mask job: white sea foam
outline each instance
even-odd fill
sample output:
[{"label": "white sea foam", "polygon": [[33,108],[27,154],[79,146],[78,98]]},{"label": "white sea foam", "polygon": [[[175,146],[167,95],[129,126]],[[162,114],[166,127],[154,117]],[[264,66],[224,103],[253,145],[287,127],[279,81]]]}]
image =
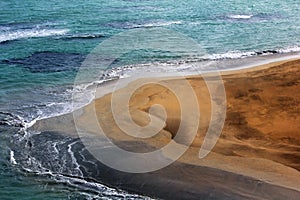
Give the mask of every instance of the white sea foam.
[{"label": "white sea foam", "polygon": [[236,19],[250,19],[253,15],[238,14],[231,14],[233,15],[228,15],[229,18]]},{"label": "white sea foam", "polygon": [[72,150],[72,146],[78,142],[76,141],[68,145],[68,149],[67,150],[71,158],[73,164],[75,165],[74,170],[72,175],[74,175],[75,172],[75,175],[82,177],[83,175],[82,171],[80,169],[80,165],[79,165],[75,156]]},{"label": "white sea foam", "polygon": [[41,37],[47,37],[55,35],[63,35],[65,34],[70,30],[66,29],[44,29],[34,28],[32,29],[15,30],[1,31],[0,34],[0,43],[13,40],[28,38]]},{"label": "white sea foam", "polygon": [[211,54],[203,57],[206,59],[214,60],[223,59],[235,59],[240,58],[247,57],[255,55],[257,55],[257,53],[253,51],[246,52],[236,51],[230,51],[225,53],[219,54]]},{"label": "white sea foam", "polygon": [[300,52],[300,46],[289,46],[291,47],[280,48],[272,50],[258,51],[257,52],[253,51],[229,51],[225,53],[217,54],[210,54],[203,57],[205,59],[213,60],[226,59],[235,59],[249,57],[259,55],[270,55],[276,53],[287,53]]},{"label": "white sea foam", "polygon": [[[290,53],[300,52],[300,47],[296,46],[279,49],[260,51],[229,51],[224,53],[216,54],[208,54],[201,57],[184,59],[182,60],[176,60],[165,62],[157,62],[142,64],[136,64],[119,67],[107,70],[105,73],[106,78],[110,77],[125,78],[129,77],[134,76],[140,73],[141,74],[145,71],[169,74],[173,72],[180,72],[188,74],[191,72],[193,74],[194,71],[197,70],[196,72],[207,71],[212,71],[218,69],[215,65],[209,65],[212,64],[208,61],[215,61],[224,60],[225,63],[227,59],[228,60],[240,60],[236,64],[242,65],[243,63],[241,59],[253,57],[257,57],[258,58],[253,60],[260,60],[259,56],[265,56],[279,54],[286,54],[287,57],[289,52]],[[228,65],[228,68],[224,68],[223,70],[230,70],[230,65]],[[268,58],[262,57],[261,59],[264,60]],[[235,66],[231,68],[235,68],[239,66]]]},{"label": "white sea foam", "polygon": [[[100,80],[93,82],[80,85],[76,85],[73,89],[66,89],[62,94],[66,98],[63,100],[59,100],[56,102],[50,102],[42,104],[35,105],[31,105],[23,108],[25,110],[30,110],[26,113],[31,113],[28,115],[25,113],[3,113],[7,115],[3,122],[10,126],[20,127],[20,132],[24,133],[23,139],[29,136],[27,134],[27,129],[31,128],[38,121],[45,119],[62,115],[73,112],[73,111],[83,107],[91,102],[94,98],[94,92],[93,88],[97,87],[97,85],[104,82]],[[81,94],[72,102],[71,96],[74,91],[77,91],[76,94]]]},{"label": "white sea foam", "polygon": [[131,194],[127,192],[120,189],[118,189],[112,188],[102,184],[96,182],[88,181],[80,177],[70,176],[66,176],[62,174],[54,172],[50,170],[44,168],[34,159],[32,159],[36,166],[38,167],[34,168],[28,168],[23,166],[22,168],[26,171],[30,173],[33,173],[43,175],[49,175],[53,178],[52,179],[56,181],[56,183],[61,183],[83,190],[81,191],[77,191],[79,192],[85,196],[93,197],[90,199],[98,199],[98,197],[100,197],[99,199],[117,199],[115,198],[122,199],[136,199],[151,200],[153,199],[149,197],[136,194]]},{"label": "white sea foam", "polygon": [[10,150],[10,160],[11,164],[16,165],[17,163],[14,157],[14,151]]},{"label": "white sea foam", "polygon": [[285,53],[296,52],[300,52],[300,46],[292,46],[290,47],[278,49],[278,52],[281,53]]},{"label": "white sea foam", "polygon": [[[215,60],[238,59],[257,56],[258,55],[265,55],[274,54],[271,52],[283,53],[300,52],[300,46],[294,46],[268,51],[254,52],[256,51],[231,51],[219,54],[209,54],[202,57],[176,61],[151,63],[128,65],[111,69],[105,72],[103,79],[89,83],[77,84],[71,89],[65,89],[66,96],[72,97],[72,94],[75,94],[72,99],[68,99],[64,102],[50,102],[40,107],[36,108],[36,110],[40,110],[36,116],[26,120],[19,116],[15,116],[8,124],[22,124],[22,130],[25,130],[31,127],[39,120],[70,113],[90,103],[95,97],[97,98],[100,96],[95,96],[95,89],[103,83],[121,78],[126,78],[132,76],[134,76],[139,73],[143,73],[143,70],[165,73],[179,72],[194,73],[192,70],[197,69],[199,71],[209,71],[215,69],[213,65],[210,70],[209,66],[203,65],[203,60]],[[198,67],[192,67],[195,63]]]},{"label": "white sea foam", "polygon": [[160,22],[155,22],[143,24],[136,24],[131,27],[133,28],[143,28],[156,27],[169,26],[175,24],[182,24],[182,21],[158,21]]},{"label": "white sea foam", "polygon": [[59,151],[57,145],[59,142],[53,142],[52,146],[54,150],[55,154],[59,155]]},{"label": "white sea foam", "polygon": [[99,183],[95,182],[88,181],[80,178],[72,177],[68,177],[58,174],[54,175],[54,179],[55,178],[57,182],[66,183],[71,186],[76,187],[83,190],[87,190],[95,193],[98,194],[100,193],[102,198],[100,199],[112,199],[110,198],[117,199],[115,198],[122,199],[138,199],[151,200],[151,198],[149,197],[144,196],[136,194],[130,194],[126,192],[119,189],[116,189],[108,187]]}]

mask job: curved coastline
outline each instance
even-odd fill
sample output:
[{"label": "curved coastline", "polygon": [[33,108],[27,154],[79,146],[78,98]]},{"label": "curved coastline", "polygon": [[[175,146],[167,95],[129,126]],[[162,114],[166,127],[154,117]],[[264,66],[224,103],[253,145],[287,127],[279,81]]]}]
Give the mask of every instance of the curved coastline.
[{"label": "curved coastline", "polygon": [[[194,75],[187,78],[195,90],[198,98],[202,100],[200,126],[197,136],[192,145],[180,159],[168,167],[154,172],[143,174],[129,174],[117,171],[97,162],[98,172],[85,172],[86,176],[106,184],[133,192],[158,198],[187,199],[211,198],[220,199],[263,199],[282,198],[297,199],[300,195],[300,171],[299,149],[300,139],[298,132],[299,128],[299,97],[298,93],[300,72],[299,70],[300,60],[292,59],[268,64],[251,68],[222,72],[227,98],[227,117],[221,137],[212,152],[205,159],[199,160],[198,153],[210,116],[208,99],[205,89],[205,84],[201,78]],[[122,132],[116,125],[111,114],[110,105],[111,95],[106,93],[106,95],[96,100],[91,104],[82,108],[82,112],[80,128],[88,132],[93,132],[93,124],[88,123],[94,104],[99,122],[107,130],[109,136],[118,146],[133,151],[149,151],[160,148],[172,139],[173,132],[178,126],[178,120],[168,119],[166,127],[154,137],[146,141],[130,137]],[[176,100],[158,85],[146,85],[134,93],[130,107],[133,120],[139,124],[147,124],[148,108],[154,104],[163,104],[172,116],[176,118],[178,107]],[[56,131],[78,137],[71,114],[64,115],[39,121],[30,129],[42,131]],[[174,77],[160,80],[172,82],[172,84],[180,84],[180,79]],[[138,80],[119,90],[124,92],[142,80]],[[77,157],[79,163],[83,166],[87,164],[80,161],[80,157]],[[148,99],[156,92],[155,98]],[[162,156],[169,156],[162,152]],[[171,125],[174,129],[170,129]]]}]

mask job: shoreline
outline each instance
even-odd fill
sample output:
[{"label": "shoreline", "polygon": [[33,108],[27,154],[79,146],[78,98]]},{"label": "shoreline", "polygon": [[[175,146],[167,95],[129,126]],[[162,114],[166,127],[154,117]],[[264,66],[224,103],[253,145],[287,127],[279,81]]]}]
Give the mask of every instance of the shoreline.
[{"label": "shoreline", "polygon": [[[180,72],[180,79],[183,76],[187,78],[197,76],[198,76],[200,71],[204,75],[218,73],[221,75],[227,75],[246,72],[251,71],[255,71],[261,69],[267,68],[290,61],[300,59],[300,52],[290,52],[286,53],[281,53],[266,55],[258,55],[241,58],[235,58],[215,60],[202,61],[190,62],[195,64],[200,63],[200,67],[202,62],[213,62],[217,64],[215,65],[221,66],[225,65],[226,67],[210,71],[211,70],[201,70],[194,72],[190,72],[186,71]],[[99,85],[96,90],[96,94],[95,99],[101,98],[103,96],[116,90],[127,86],[125,85],[120,87],[116,89],[114,83],[122,79],[134,78],[134,80],[138,80],[146,77],[140,74],[132,74],[135,75],[139,75],[136,77],[130,77],[106,81]],[[168,72],[164,72],[163,76],[159,73],[151,72],[151,76],[152,74],[154,79],[156,75],[163,79],[164,78],[176,79],[179,73]],[[174,64],[180,66],[183,64]],[[235,67],[227,67],[232,65]],[[147,75],[146,78],[150,78]],[[106,90],[104,92],[100,90]],[[189,62],[185,64],[190,64]],[[139,66],[139,64],[136,65]],[[143,66],[143,64],[140,65]]]},{"label": "shoreline", "polygon": [[[193,86],[197,95],[202,101],[201,119],[198,135],[189,149],[180,159],[168,167],[152,173],[137,175],[126,174],[109,168],[99,163],[99,167],[107,172],[95,179],[115,187],[156,197],[169,198],[181,198],[191,199],[210,194],[209,190],[216,187],[221,189],[215,198],[226,197],[226,193],[232,195],[233,199],[241,197],[252,199],[269,198],[282,192],[282,198],[296,199],[300,193],[300,160],[296,157],[300,155],[300,137],[297,133],[298,127],[297,103],[300,99],[297,94],[299,74],[300,58],[265,64],[252,68],[221,72],[225,85],[227,100],[227,116],[221,137],[212,152],[205,159],[199,160],[198,153],[209,118],[210,114],[209,110],[210,106],[205,85],[199,76],[188,76],[187,79]],[[140,125],[147,124],[148,108],[155,103],[162,104],[174,118],[167,120],[167,127],[161,131],[154,137],[147,141],[125,136],[113,121],[110,109],[110,95],[106,94],[89,105],[81,109],[82,114],[79,118],[79,128],[96,135],[95,125],[91,124],[90,120],[93,105],[96,105],[96,112],[99,122],[108,132],[108,136],[121,147],[134,151],[139,151],[144,144],[150,148],[158,149],[171,140],[178,124],[178,102],[159,86],[149,85],[135,92],[130,105],[133,120]],[[76,129],[65,125],[72,123],[72,113],[38,122],[33,128],[42,131],[49,131],[49,130],[74,134]],[[198,181],[206,174],[199,171],[204,168],[214,170],[207,178],[212,180],[205,186]],[[170,82],[175,85],[180,85],[180,78],[172,77],[159,80]],[[238,184],[243,192],[239,194],[232,188],[221,186],[222,182],[230,186]],[[167,183],[179,191],[172,194],[162,186]],[[118,90],[124,92],[143,80],[138,80]],[[217,176],[228,177],[219,181],[220,185],[212,182]],[[141,192],[137,186],[146,180]],[[246,188],[251,188],[255,185],[260,189],[252,191]],[[156,194],[151,191],[152,186],[158,190]],[[156,93],[151,100],[147,98]],[[194,191],[191,193],[184,193],[184,191]],[[266,188],[263,193],[260,188]],[[191,170],[183,172],[186,168]],[[110,180],[111,175],[115,181]],[[183,177],[177,177],[180,173]],[[190,178],[188,174],[194,174]],[[278,114],[282,118],[277,118]],[[162,178],[156,180],[158,176]],[[179,178],[179,182],[174,180]],[[203,191],[205,187],[208,191]]]},{"label": "shoreline", "polygon": [[220,71],[226,73],[228,70],[228,74],[229,73],[234,71],[245,70],[253,68],[253,70],[257,70],[261,67],[259,66],[265,66],[267,69],[269,64],[271,68],[273,64],[274,65],[278,65],[280,63],[281,63],[289,61],[296,60],[300,59],[300,52],[290,52],[292,53],[273,54],[269,55],[265,55],[261,56],[261,58],[266,58],[261,60],[256,58],[260,57],[259,56],[250,57],[242,58],[240,59],[245,59],[249,58],[249,59],[253,58],[258,60],[254,61],[252,61],[249,63],[236,68]]}]

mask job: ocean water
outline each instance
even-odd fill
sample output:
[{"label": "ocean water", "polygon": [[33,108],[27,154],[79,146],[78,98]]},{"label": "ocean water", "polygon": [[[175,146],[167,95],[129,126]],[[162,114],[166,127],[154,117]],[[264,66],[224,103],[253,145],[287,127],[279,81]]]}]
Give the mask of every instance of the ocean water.
[{"label": "ocean water", "polygon": [[[217,1],[189,0],[184,1],[174,0],[166,1],[150,0],[88,0],[83,2],[58,0],[48,1],[42,0],[38,1],[30,0],[25,1],[12,0],[0,2],[0,132],[0,199],[139,199],[145,199],[146,197],[111,188],[97,182],[86,181],[73,163],[67,164],[58,163],[54,166],[43,165],[41,154],[34,154],[46,147],[36,145],[32,151],[29,141],[43,141],[47,143],[49,148],[54,146],[53,151],[65,150],[65,155],[56,154],[61,160],[72,161],[72,138],[49,138],[44,134],[30,133],[26,129],[38,120],[58,115],[72,111],[71,101],[74,79],[79,68],[86,57],[98,44],[116,34],[132,29],[161,27],[175,31],[193,39],[206,51],[205,55],[197,60],[234,60],[238,63],[242,63],[244,59],[272,54],[298,53],[300,49],[300,4],[298,0],[264,0],[260,1],[250,0],[221,0]],[[120,77],[142,62],[150,70],[153,62],[162,64],[178,60],[189,63],[189,55],[180,55],[175,56],[160,52],[139,51],[124,57],[118,61],[116,70],[112,69],[107,76]],[[26,155],[21,152],[27,151]]]}]

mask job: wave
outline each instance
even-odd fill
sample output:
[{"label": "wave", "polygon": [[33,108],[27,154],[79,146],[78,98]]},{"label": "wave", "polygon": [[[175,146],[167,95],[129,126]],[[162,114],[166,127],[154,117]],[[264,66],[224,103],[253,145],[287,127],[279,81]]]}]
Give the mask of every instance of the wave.
[{"label": "wave", "polygon": [[3,126],[12,126],[21,128],[25,127],[25,123],[23,119],[23,118],[18,115],[12,113],[0,111],[0,125]]},{"label": "wave", "polygon": [[19,140],[19,138],[15,137],[10,152],[10,160],[13,165],[17,165],[21,167],[25,173],[50,177],[51,182],[57,184],[63,184],[67,186],[71,189],[75,189],[79,193],[84,193],[84,196],[88,195],[94,199],[152,199],[145,196],[129,193],[120,189],[113,188],[100,183],[97,178],[98,175],[105,172],[101,171],[98,161],[87,151],[79,138],[74,138],[57,132],[49,131],[30,135],[24,140]]},{"label": "wave", "polygon": [[296,52],[300,52],[300,46],[291,46],[293,47],[283,48],[278,49],[278,53],[285,53]]},{"label": "wave", "polygon": [[[39,91],[35,91],[35,93],[44,92],[46,95],[49,94],[53,97],[49,98],[43,102],[35,103],[33,104],[24,102],[25,105],[19,107],[8,111],[0,111],[0,126],[7,127],[14,127],[18,129],[17,133],[22,133],[27,134],[27,130],[36,124],[38,121],[67,114],[72,112],[83,107],[91,102],[94,98],[94,88],[103,83],[112,80],[107,77],[105,80],[93,81],[95,82],[73,86],[69,86],[60,90],[55,91],[47,90]],[[80,94],[72,102],[72,95],[75,91]],[[41,98],[41,96],[38,97]]]},{"label": "wave", "polygon": [[116,28],[127,29],[140,28],[144,28],[159,27],[175,25],[181,24],[184,22],[180,21],[135,21],[131,22],[117,22],[109,23],[106,25],[112,27]]},{"label": "wave", "polygon": [[233,22],[239,21],[240,22],[249,22],[254,23],[261,22],[272,21],[277,20],[283,18],[283,17],[281,14],[277,13],[271,13],[273,14],[267,13],[258,13],[254,14],[228,14],[224,16],[222,16],[218,17],[223,20],[225,20]]},{"label": "wave", "polygon": [[[53,181],[57,184],[63,184],[70,187],[70,189],[75,189],[74,193],[75,192],[79,194],[87,199],[123,199],[127,199],[138,200],[136,199],[145,200],[152,200],[152,198],[145,196],[137,194],[133,194],[126,191],[120,189],[116,189],[97,182],[90,179],[86,179],[82,177],[60,173],[54,172],[46,168],[42,169],[43,170],[38,169],[34,169],[22,166],[22,169],[27,173],[35,175],[35,174],[43,176],[50,176],[52,181]],[[38,160],[31,158],[31,159],[39,165]]]},{"label": "wave", "polygon": [[240,58],[253,56],[258,54],[257,53],[253,51],[246,52],[236,51],[229,51],[229,52],[218,54],[212,54],[204,56],[204,59],[212,60],[229,59],[235,59]]},{"label": "wave", "polygon": [[[23,156],[18,150],[24,152],[26,149],[27,141],[23,140],[24,144],[14,147],[17,148],[10,151],[10,162],[14,165],[21,165],[26,172],[37,173],[43,175],[50,175],[56,183],[62,183],[78,189],[81,191],[87,191],[87,194],[93,193],[109,197],[130,198],[134,199],[147,198],[142,196],[132,195],[122,191],[107,187],[95,181],[89,180],[82,177],[82,172],[79,167],[82,166],[78,164],[77,157],[80,158],[74,154],[78,150],[76,146],[77,140],[61,137],[55,138],[55,134],[52,132],[48,132],[48,138],[46,133],[33,137],[35,148],[39,150],[39,154],[33,154],[37,157],[31,157],[30,151],[28,156]],[[0,112],[0,114],[10,116],[11,123],[16,123],[16,119],[20,120],[16,124],[22,124],[23,130],[32,126],[37,120],[72,112],[74,108],[70,102],[60,103],[54,102],[43,105],[43,112],[41,112],[39,116],[31,121],[27,121],[20,117],[8,113]],[[258,55],[263,55],[281,53],[296,52],[300,51],[300,47],[298,46],[291,47],[274,50],[268,50],[257,52],[253,51],[245,52],[233,51],[220,54],[211,54],[209,58],[199,58],[199,60],[212,59],[212,60],[221,59],[234,59]],[[112,80],[111,77],[121,78],[125,76],[127,72],[134,72],[142,64],[134,66],[125,66],[112,69],[110,73],[106,74],[103,79],[89,84],[81,85],[73,89],[68,91],[68,93],[72,93],[75,89],[86,92],[93,88],[99,84]],[[66,166],[59,163],[62,157],[67,161],[67,168],[61,168]],[[52,169],[48,167],[49,159],[53,159],[51,163],[56,163]],[[81,106],[88,103],[86,93],[82,97],[87,101],[80,105]],[[52,156],[43,161],[44,155],[50,155]],[[193,65],[187,61],[184,61],[188,66]],[[23,164],[28,161],[29,162],[28,166],[24,166]],[[178,69],[181,65],[174,65]],[[149,64],[144,64],[145,67],[149,67]],[[31,143],[29,143],[29,151],[30,150]],[[162,65],[163,69],[166,65]],[[49,150],[49,152],[43,152]]]},{"label": "wave", "polygon": [[159,22],[155,22],[142,24],[136,24],[131,26],[131,28],[145,28],[156,27],[169,26],[175,24],[182,24],[182,21],[163,21]]},{"label": "wave", "polygon": [[227,18],[238,19],[249,19],[253,17],[253,15],[239,14],[232,14],[227,16],[229,17]]},{"label": "wave", "polygon": [[[164,75],[180,72],[188,74],[191,73],[191,74],[217,70],[228,70],[241,67],[250,62],[243,60],[252,57],[254,58],[253,62],[264,61],[268,61],[268,56],[279,54],[287,54],[285,58],[286,60],[290,57],[298,57],[300,50],[300,46],[295,46],[273,50],[253,51],[231,51],[223,53],[217,54],[208,54],[201,57],[197,57],[183,58],[177,60],[165,61],[158,61],[150,63],[134,64],[117,67],[109,69],[103,73],[102,77],[109,81],[110,80],[120,79],[129,77],[134,76],[138,74],[142,74],[146,71],[153,70],[152,72],[166,74]],[[215,66],[212,62],[211,64],[210,61],[222,61],[222,65]],[[276,59],[273,57],[269,57],[270,61]],[[295,55],[293,53],[299,53]]]},{"label": "wave", "polygon": [[14,151],[10,150],[10,161],[12,165],[16,165],[17,163],[14,156]]},{"label": "wave", "polygon": [[70,30],[66,29],[46,29],[34,28],[32,29],[14,30],[5,30],[0,32],[0,43],[4,43],[10,41],[21,39],[29,38],[42,37],[46,37],[58,35],[63,35],[65,34]]},{"label": "wave", "polygon": [[263,55],[280,54],[287,53],[300,52],[300,46],[290,46],[292,47],[280,48],[272,50],[253,51],[244,51],[246,52],[240,51],[229,51],[225,53],[217,54],[213,54],[207,55],[202,58],[211,60],[230,59],[236,59],[254,56]]},{"label": "wave", "polygon": [[[178,71],[188,72],[193,70],[193,65],[201,62],[217,60],[232,60],[258,56],[263,56],[279,54],[285,54],[297,52],[300,52],[300,46],[292,46],[285,48],[280,48],[272,50],[254,51],[232,51],[216,54],[208,54],[204,56],[195,58],[183,58],[178,60],[166,61],[160,61],[149,63],[140,63],[111,68],[103,72],[102,77],[99,77],[99,80],[89,83],[78,84],[74,86],[69,86],[58,93],[64,96],[62,99],[59,95],[57,101],[54,99],[44,104],[39,105],[35,105],[31,108],[26,108],[22,107],[21,109],[30,112],[33,110],[37,113],[33,116],[27,117],[20,114],[11,114],[7,112],[0,112],[0,115],[5,115],[2,119],[0,117],[0,125],[20,127],[23,131],[34,125],[36,121],[69,113],[88,104],[93,100],[94,96],[93,90],[97,87],[103,85],[115,80],[130,77],[142,72],[146,69],[148,71],[152,69],[156,72],[170,72],[170,73]],[[74,91],[78,94],[83,94],[76,96],[76,99],[72,99],[72,95]],[[61,56],[69,56],[73,58],[74,54],[66,54],[62,53]],[[206,68],[199,68],[200,71],[213,70]],[[234,66],[226,66],[224,70],[232,68]],[[81,55],[79,60],[83,61],[83,55]],[[60,53],[55,53],[55,56],[50,56],[54,58]],[[51,94],[56,94],[52,92]]]}]

